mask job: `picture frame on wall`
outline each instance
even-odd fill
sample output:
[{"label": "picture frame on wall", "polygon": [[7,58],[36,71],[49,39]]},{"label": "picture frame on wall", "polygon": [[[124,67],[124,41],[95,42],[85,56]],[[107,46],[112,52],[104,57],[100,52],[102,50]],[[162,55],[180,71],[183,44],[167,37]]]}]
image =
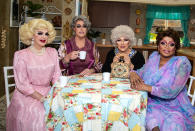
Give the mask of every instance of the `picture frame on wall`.
[{"label": "picture frame on wall", "polygon": [[76,0],[76,5],[75,16],[82,15],[82,0]]},{"label": "picture frame on wall", "polygon": [[18,27],[19,25],[19,0],[11,0],[11,2],[10,7],[11,5],[10,10],[10,27]]},{"label": "picture frame on wall", "polygon": [[77,14],[82,15],[82,0],[79,0],[79,13]]}]

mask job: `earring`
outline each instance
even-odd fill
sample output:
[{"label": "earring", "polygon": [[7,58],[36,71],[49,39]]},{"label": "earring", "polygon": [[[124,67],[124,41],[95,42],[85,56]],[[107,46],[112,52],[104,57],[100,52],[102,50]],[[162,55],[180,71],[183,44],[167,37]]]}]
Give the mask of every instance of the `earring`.
[{"label": "earring", "polygon": [[32,46],[34,43],[34,39],[32,37],[31,44]]}]

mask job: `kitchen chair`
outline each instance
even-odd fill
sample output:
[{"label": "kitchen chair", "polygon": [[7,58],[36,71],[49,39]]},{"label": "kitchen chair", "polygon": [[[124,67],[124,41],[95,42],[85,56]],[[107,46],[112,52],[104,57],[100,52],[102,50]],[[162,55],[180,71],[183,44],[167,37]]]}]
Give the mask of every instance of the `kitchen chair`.
[{"label": "kitchen chair", "polygon": [[[188,95],[192,100],[191,99],[191,103],[194,107],[195,97],[195,89],[194,87],[193,91],[191,91],[193,83],[193,80],[195,80],[195,77],[194,76],[190,76],[190,81],[187,93]],[[195,84],[195,83],[194,82],[194,84]]]},{"label": "kitchen chair", "polygon": [[11,80],[9,81],[10,78],[14,78],[13,71],[13,66],[6,66],[2,68],[4,68],[4,75],[5,85],[6,99],[7,107],[8,107],[10,103],[10,99],[9,88],[11,87],[15,87],[16,86],[13,80],[12,82]]}]

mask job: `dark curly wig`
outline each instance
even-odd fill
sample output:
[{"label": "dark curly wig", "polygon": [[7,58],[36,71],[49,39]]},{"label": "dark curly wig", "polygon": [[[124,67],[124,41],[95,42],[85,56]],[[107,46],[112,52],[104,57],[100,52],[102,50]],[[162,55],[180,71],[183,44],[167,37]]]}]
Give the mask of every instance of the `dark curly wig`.
[{"label": "dark curly wig", "polygon": [[172,29],[169,29],[158,33],[157,38],[156,36],[156,41],[158,47],[160,43],[160,42],[163,38],[167,36],[167,37],[171,37],[175,43],[175,46],[176,50],[180,48],[180,38],[178,32],[177,32]]}]

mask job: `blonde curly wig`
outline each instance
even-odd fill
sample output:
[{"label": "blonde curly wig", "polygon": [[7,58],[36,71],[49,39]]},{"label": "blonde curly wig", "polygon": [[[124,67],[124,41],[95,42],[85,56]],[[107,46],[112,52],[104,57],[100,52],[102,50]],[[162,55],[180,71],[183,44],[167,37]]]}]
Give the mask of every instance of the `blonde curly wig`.
[{"label": "blonde curly wig", "polygon": [[48,34],[49,34],[47,43],[51,43],[55,38],[56,34],[56,32],[52,24],[48,21],[41,19],[34,19],[32,20],[31,20],[27,23],[26,23],[20,27],[19,32],[20,38],[23,43],[27,45],[31,45],[32,44],[32,40],[33,36],[34,35],[36,30],[46,29],[48,30]]},{"label": "blonde curly wig", "polygon": [[134,45],[136,44],[136,40],[134,30],[133,32],[132,28],[127,25],[121,25],[117,26],[113,29],[111,31],[111,39],[112,43],[115,47],[117,46],[116,42],[120,37],[124,37],[125,39],[129,39],[130,41],[130,46]]}]

